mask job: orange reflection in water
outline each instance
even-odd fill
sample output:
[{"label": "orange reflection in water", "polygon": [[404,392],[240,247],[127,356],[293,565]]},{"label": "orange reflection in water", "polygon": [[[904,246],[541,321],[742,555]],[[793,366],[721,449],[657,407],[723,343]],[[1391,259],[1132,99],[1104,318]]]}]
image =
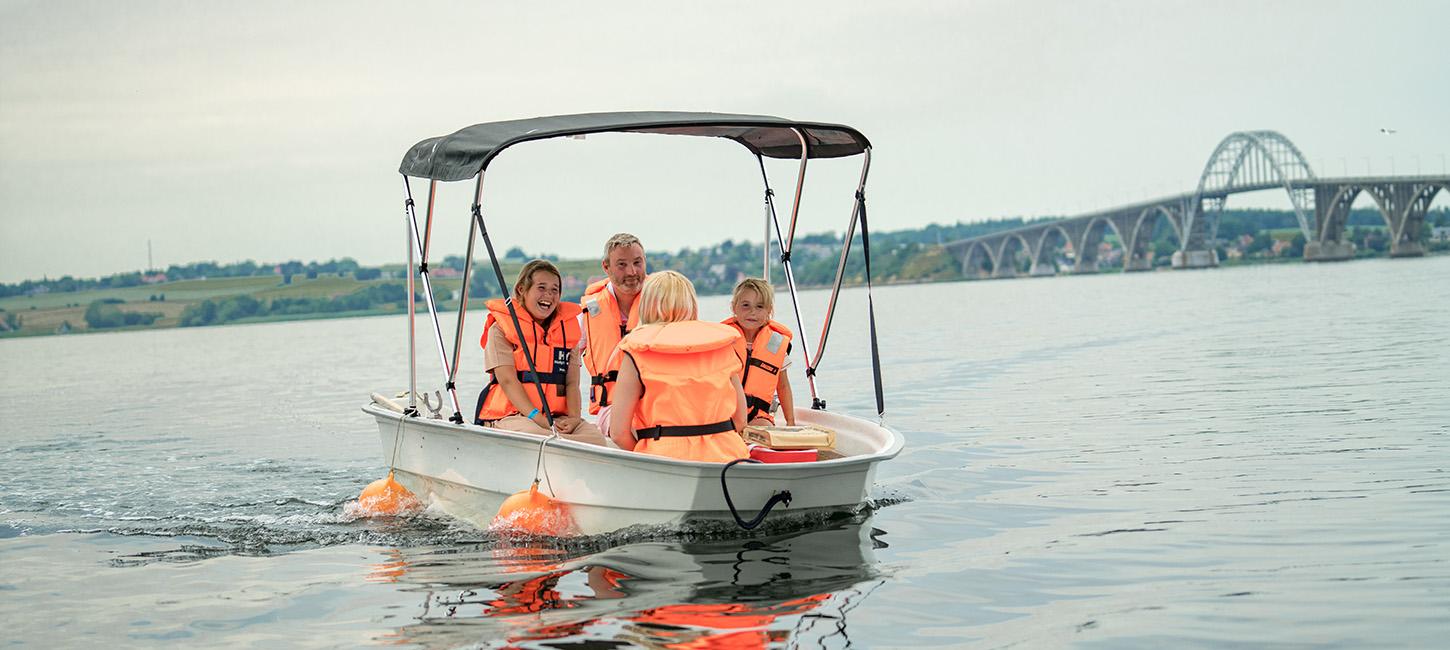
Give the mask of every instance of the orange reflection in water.
[{"label": "orange reflection in water", "polygon": [[369,582],[395,583],[406,574],[408,569],[408,562],[402,557],[402,553],[397,549],[390,549],[384,553],[389,557],[387,561],[370,565],[370,570],[365,579]]},{"label": "orange reflection in water", "polygon": [[846,637],[846,614],[873,590],[860,588],[868,582],[878,583],[870,546],[858,527],[852,526],[767,539],[707,541],[702,543],[642,542],[587,552],[548,546],[509,543],[411,550],[389,554],[389,561],[374,566],[373,579],[411,583],[428,592],[421,615],[382,640],[446,648],[483,642],[492,647],[533,647],[563,640],[626,643],[641,647],[678,649],[785,647],[809,638]]}]

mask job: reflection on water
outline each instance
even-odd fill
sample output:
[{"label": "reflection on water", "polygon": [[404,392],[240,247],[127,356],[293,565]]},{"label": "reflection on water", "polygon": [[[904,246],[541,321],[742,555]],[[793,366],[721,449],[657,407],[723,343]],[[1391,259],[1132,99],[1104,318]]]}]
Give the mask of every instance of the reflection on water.
[{"label": "reflection on water", "polygon": [[398,549],[389,552],[391,559],[375,565],[368,579],[393,583],[419,596],[422,614],[384,637],[385,641],[443,648],[472,643],[507,645],[548,640],[593,639],[595,644],[608,640],[648,647],[672,648],[726,645],[733,647],[765,647],[789,641],[844,645],[847,640],[847,614],[880,583],[872,549],[885,547],[880,531],[855,522],[824,529],[764,538],[685,542],[643,542],[584,552],[547,546],[488,544]]}]

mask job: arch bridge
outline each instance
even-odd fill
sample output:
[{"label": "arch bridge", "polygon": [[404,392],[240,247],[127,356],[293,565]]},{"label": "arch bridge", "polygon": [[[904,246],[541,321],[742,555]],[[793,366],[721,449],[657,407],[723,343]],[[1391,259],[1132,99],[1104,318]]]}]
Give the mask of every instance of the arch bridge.
[{"label": "arch bridge", "polygon": [[[1010,277],[1025,273],[1035,276],[1094,272],[1104,264],[1119,265],[1126,271],[1151,270],[1154,231],[1167,228],[1177,245],[1172,261],[1173,268],[1204,268],[1218,265],[1215,247],[1219,219],[1228,197],[1237,194],[1282,188],[1289,196],[1298,225],[1305,238],[1305,261],[1333,261],[1353,258],[1356,246],[1345,235],[1351,205],[1363,192],[1372,197],[1390,235],[1392,257],[1421,256],[1425,251],[1417,236],[1435,196],[1443,190],[1450,196],[1450,175],[1318,178],[1296,145],[1274,130],[1231,133],[1219,143],[1202,171],[1194,191],[943,244],[968,276]],[[1121,261],[1099,259],[1099,247],[1110,230],[1122,245],[1114,253]],[[1057,255],[1059,248],[1073,251],[1070,263]]]}]

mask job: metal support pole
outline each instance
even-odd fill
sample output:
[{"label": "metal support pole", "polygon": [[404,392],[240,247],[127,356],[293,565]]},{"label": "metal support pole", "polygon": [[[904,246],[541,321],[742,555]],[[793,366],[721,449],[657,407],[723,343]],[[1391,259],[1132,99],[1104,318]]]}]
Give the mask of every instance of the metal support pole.
[{"label": "metal support pole", "polygon": [[771,278],[770,267],[770,249],[773,212],[769,195],[767,195],[765,205],[763,238],[762,245],[762,263],[763,261],[762,277],[768,284]]},{"label": "metal support pole", "polygon": [[[409,221],[413,235],[413,245],[420,258],[419,267],[421,273],[425,300],[433,323],[436,343],[445,378],[449,375],[450,366],[442,332],[428,270],[427,258],[421,244],[428,240],[424,233],[420,231],[413,204],[409,200],[408,207]],[[450,420],[457,424],[462,424],[461,406],[458,399],[456,387],[450,377],[444,385],[452,400],[455,411]],[[432,222],[432,214],[427,218],[430,226]]]},{"label": "metal support pole", "polygon": [[[776,231],[776,237],[785,278],[797,324],[796,332],[801,342],[801,353],[806,362],[808,386],[811,392],[813,404],[820,403],[814,375],[814,365],[811,359],[811,346],[804,326],[798,299],[798,291],[795,281],[791,257],[794,223],[789,234],[782,233],[773,200],[774,193],[770,186],[768,175],[761,156],[756,155],[766,190],[766,203]],[[808,158],[808,144],[801,130],[795,130],[802,149],[802,158]],[[799,207],[799,193],[797,193],[796,211]],[[803,180],[803,176],[798,179],[798,187]],[[800,170],[804,174],[804,164]]]},{"label": "metal support pole", "polygon": [[[518,318],[513,293],[509,291],[481,213],[481,204],[475,202],[472,208],[472,218],[477,223],[478,231],[482,238],[497,280],[500,290],[505,295],[504,302],[515,330],[522,338],[522,327]],[[530,382],[534,385],[540,404],[544,405],[543,414],[548,422],[552,435],[541,444],[538,463],[542,463],[543,445],[558,435],[554,415],[547,407],[547,399],[544,392],[542,382],[538,377],[537,366],[529,345],[521,345],[529,372],[535,379]],[[481,171],[480,173],[479,190],[481,191]],[[535,481],[537,482],[537,467]]]},{"label": "metal support pole", "polygon": [[808,143],[804,133],[800,128],[791,128],[796,134],[800,143],[802,151],[792,209],[786,250],[793,249],[793,238],[795,233],[803,189],[809,152]]},{"label": "metal support pole", "polygon": [[[416,359],[415,289],[414,278],[416,271],[414,252],[414,234],[405,209],[405,226],[407,230],[407,279],[406,283],[407,299],[407,309],[406,316],[409,340],[408,346],[409,378],[408,406],[405,413],[416,416],[418,413],[416,395],[416,380],[417,376]],[[411,194],[411,186],[408,177],[404,174],[405,191],[407,198],[405,208],[411,208],[413,201]]]},{"label": "metal support pole", "polygon": [[426,219],[424,231],[426,239],[422,243],[422,252],[421,259],[425,264],[431,252],[431,235],[436,197],[436,191],[438,184],[438,180],[430,180],[428,203],[426,214]]},{"label": "metal support pole", "polygon": [[[470,284],[471,270],[475,241],[477,233],[477,223],[470,218],[470,224],[467,249],[465,259],[465,267],[460,289],[461,294],[459,300],[455,339],[453,351],[453,365],[450,369],[449,376],[449,382],[455,382],[459,372],[461,363],[461,351]],[[474,204],[480,204],[483,175],[481,171],[476,182],[475,199]]]},{"label": "metal support pole", "polygon": [[816,364],[819,364],[823,354],[842,282],[849,251],[862,208],[864,193],[864,188],[869,170],[871,152],[869,148],[864,151],[864,160],[855,200],[852,207],[851,216],[843,243],[843,247],[835,277],[816,353]]}]

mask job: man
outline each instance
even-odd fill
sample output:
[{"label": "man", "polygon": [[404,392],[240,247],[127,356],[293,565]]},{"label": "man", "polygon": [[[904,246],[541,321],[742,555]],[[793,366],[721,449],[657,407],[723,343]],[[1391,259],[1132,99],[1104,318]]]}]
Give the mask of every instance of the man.
[{"label": "man", "polygon": [[584,366],[590,376],[590,413],[600,415],[600,425],[607,428],[609,396],[617,376],[618,366],[609,364],[615,349],[622,337],[638,325],[638,297],[646,276],[646,260],[642,245],[636,236],[626,233],[617,233],[606,242],[601,266],[607,277],[587,287],[581,300],[583,310],[579,317],[582,333],[581,342]]}]

